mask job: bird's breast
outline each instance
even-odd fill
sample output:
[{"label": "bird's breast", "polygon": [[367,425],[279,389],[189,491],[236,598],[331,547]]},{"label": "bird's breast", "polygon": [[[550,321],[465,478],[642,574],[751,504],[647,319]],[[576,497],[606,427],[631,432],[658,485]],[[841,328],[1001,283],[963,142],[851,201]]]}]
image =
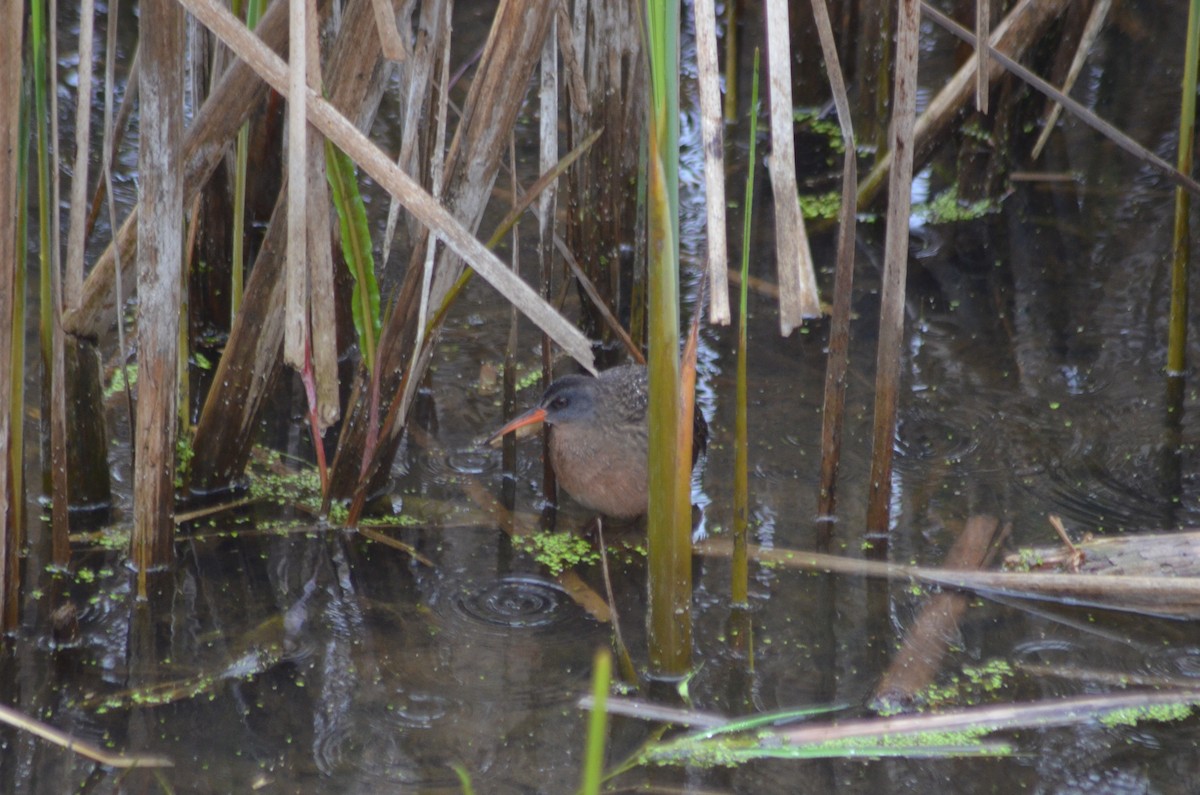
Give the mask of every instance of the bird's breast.
[{"label": "bird's breast", "polygon": [[632,518],[645,513],[647,508],[647,445],[645,428],[609,428],[600,431],[561,423],[551,427],[550,442],[551,461],[560,485],[578,502],[588,508],[616,518]]}]

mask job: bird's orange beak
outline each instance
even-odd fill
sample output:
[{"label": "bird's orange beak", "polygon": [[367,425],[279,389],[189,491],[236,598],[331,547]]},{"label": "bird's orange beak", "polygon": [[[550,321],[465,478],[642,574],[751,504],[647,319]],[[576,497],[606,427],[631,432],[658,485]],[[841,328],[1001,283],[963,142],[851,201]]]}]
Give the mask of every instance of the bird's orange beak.
[{"label": "bird's orange beak", "polygon": [[499,441],[504,435],[517,430],[542,423],[546,416],[546,409],[537,407],[513,419],[485,440],[484,444],[490,446]]}]

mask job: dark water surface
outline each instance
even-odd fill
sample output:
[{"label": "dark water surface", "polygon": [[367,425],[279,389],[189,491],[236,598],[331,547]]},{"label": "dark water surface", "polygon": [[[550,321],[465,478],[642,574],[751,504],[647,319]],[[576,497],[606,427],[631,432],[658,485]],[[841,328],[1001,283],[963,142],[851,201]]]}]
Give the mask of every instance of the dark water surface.
[{"label": "dark water surface", "polygon": [[[586,716],[574,703],[587,688],[593,654],[612,634],[477,509],[465,486],[500,494],[499,453],[475,445],[503,421],[488,369],[501,361],[509,314],[486,285],[474,283],[448,323],[420,414],[424,440],[408,442],[397,461],[390,504],[419,525],[387,532],[417,549],[432,565],[268,502],[193,524],[197,537],[179,542],[179,566],[157,584],[161,596],[138,605],[122,556],[101,550],[77,554],[78,574],[56,594],[47,583],[29,599],[27,629],[7,643],[0,667],[1,700],[92,742],[122,751],[161,753],[176,763],[159,781],[145,770],[121,775],[7,728],[0,729],[0,792],[45,792],[458,792],[457,764],[468,772],[478,793],[570,792],[579,782]],[[996,211],[969,223],[914,223],[894,487],[891,560],[938,565],[968,517],[985,512],[1013,524],[1010,545],[1055,543],[1045,516],[1059,513],[1072,531],[1115,532],[1200,527],[1195,368],[1189,369],[1179,451],[1171,447],[1164,374],[1173,190],[1166,180],[1076,123],[1065,121],[1038,164],[1016,151],[1017,168],[1067,176],[1060,181],[1016,181]],[[868,698],[922,601],[906,582],[870,587],[858,577],[826,578],[766,567],[751,570],[754,664],[729,644],[729,570],[721,559],[696,561],[695,674],[688,688],[695,708],[732,715]],[[1200,792],[1200,722],[1189,721],[1114,729],[1096,724],[1015,735],[1020,754],[1007,760],[770,762],[717,771],[653,769],[628,779],[669,792],[1056,793]],[[1200,681],[1200,634],[1194,625],[1084,609],[1026,608],[976,599],[967,610],[938,682],[948,684],[966,668],[1001,660],[1019,669],[993,694],[965,690],[949,702],[1034,700],[1110,691],[1096,678],[1020,673],[1023,663]],[[813,549],[826,322],[781,340],[771,299],[751,297],[750,515],[756,544]],[[1073,96],[1173,162],[1186,4],[1123,3],[1092,54]],[[845,555],[862,555],[882,229],[870,223],[860,233],[845,445],[835,546]],[[703,331],[700,396],[713,439],[694,491],[705,532],[720,535],[731,523],[734,338],[726,329]],[[645,666],[645,560],[635,551],[613,556],[613,581],[623,631],[639,665]],[[79,644],[57,649],[43,630],[49,603],[66,595],[78,608]],[[535,442],[524,442],[517,484],[518,513],[536,514],[541,467]],[[926,29],[922,83],[939,86],[950,43]],[[611,761],[621,760],[649,735],[641,723],[618,719],[611,730]],[[683,210],[685,256],[698,256],[700,208],[692,194]],[[948,186],[945,157],[918,179],[915,200],[928,199]],[[773,280],[773,246],[766,228],[755,231],[754,273]],[[827,295],[834,243],[826,231],[812,238]],[[536,336],[522,327],[521,365],[536,366]],[[126,439],[112,453],[116,473],[129,483]],[[306,435],[292,431],[286,452],[307,457]],[[737,129],[733,170],[744,172],[744,131]],[[684,179],[700,183],[693,148],[685,156]],[[587,517],[567,505],[561,525],[579,528]],[[129,527],[128,492],[121,491],[117,529]],[[602,592],[598,566],[583,566],[579,574]],[[769,189],[762,190],[758,217],[769,221]],[[528,406],[541,389],[535,383],[519,397]],[[616,540],[636,548],[636,531]],[[740,204],[740,175],[729,186]]]}]

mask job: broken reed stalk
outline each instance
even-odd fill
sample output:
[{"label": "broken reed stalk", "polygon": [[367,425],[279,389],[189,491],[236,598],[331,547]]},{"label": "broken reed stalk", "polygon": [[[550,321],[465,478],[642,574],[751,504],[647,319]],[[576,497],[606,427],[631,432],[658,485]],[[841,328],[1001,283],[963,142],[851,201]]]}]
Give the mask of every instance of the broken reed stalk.
[{"label": "broken reed stalk", "polygon": [[595,284],[588,276],[566,244],[559,236],[555,234],[554,243],[572,275],[592,302],[594,308],[603,321],[605,327],[621,342],[630,358],[640,364],[645,364],[645,358],[634,339],[623,327],[613,310],[607,303]]},{"label": "broken reed stalk", "polygon": [[139,32],[145,68],[142,78],[139,141],[139,167],[142,211],[138,217],[138,308],[139,394],[135,429],[134,520],[130,555],[138,574],[138,596],[146,597],[148,571],[173,560],[173,532],[177,378],[177,340],[181,294],[183,183],[181,170],[183,90],[184,10],[173,0],[142,0]]},{"label": "broken reed stalk", "polygon": [[[1181,376],[1185,375],[1189,294],[1188,285],[1190,257],[1190,196],[1183,188],[1177,186],[1175,192],[1175,204],[1167,365],[1167,375]],[[1184,62],[1176,169],[1185,174],[1192,174],[1196,105],[1197,74],[1200,58],[1200,0],[1193,0],[1189,4],[1186,45]]]},{"label": "broken reed stalk", "polygon": [[840,458],[848,362],[856,232],[855,194],[857,186],[856,148],[848,95],[835,43],[826,0],[812,0],[812,6],[843,142],[844,156],[836,268],[835,274],[829,347],[823,397],[820,476],[818,500],[818,515],[822,528],[819,534],[820,546],[827,546],[832,537],[837,501],[836,489]]},{"label": "broken reed stalk", "polygon": [[766,9],[771,147],[768,163],[774,196],[776,261],[780,294],[779,307],[780,334],[787,336],[807,318],[819,316],[821,311],[811,251],[799,202],[794,145],[794,112],[792,97],[790,30],[787,0],[766,0]]},{"label": "broken reed stalk", "polygon": [[[889,146],[893,161],[890,177],[875,392],[873,443],[866,525],[867,534],[885,537],[889,528],[892,470],[900,378],[900,365],[903,353],[904,305],[912,176],[919,40],[920,0],[901,0],[899,8],[896,67]],[[886,543],[880,543],[876,550],[879,555],[886,554]]]},{"label": "broken reed stalk", "polygon": [[680,406],[678,251],[678,174],[679,96],[678,83],[679,5],[653,2],[647,6],[647,36],[651,82],[648,147],[649,399],[649,503],[647,526],[649,611],[648,625],[650,665],[654,675],[682,677],[691,667],[692,628],[691,609],[692,597],[689,478],[681,481],[677,459]]},{"label": "broken reed stalk", "polygon": [[733,543],[731,599],[735,606],[748,606],[748,570],[747,543],[749,516],[748,453],[748,387],[747,370],[748,348],[747,332],[748,314],[748,270],[757,150],[757,134],[760,52],[757,47],[754,52],[750,109],[749,155],[744,199],[736,374],[734,487],[733,492]]},{"label": "broken reed stalk", "polygon": [[372,0],[376,24],[381,43],[381,49],[385,58],[392,61],[399,62],[407,61],[410,55],[406,40],[400,35],[395,17],[395,13],[388,0]]},{"label": "broken reed stalk", "polygon": [[[13,156],[26,151],[21,143],[28,116],[25,112],[10,112],[23,107],[21,92],[24,19],[24,0],[10,0],[0,12],[0,106],[11,110],[0,120],[0,151],[11,155],[0,157],[0,398],[14,394],[23,380],[24,364],[18,357],[18,340],[23,339],[23,329],[18,325],[17,294],[18,272],[23,269],[25,245],[21,230],[22,182],[23,158]],[[19,555],[21,536],[19,502],[23,499],[19,476],[21,460],[16,429],[23,421],[21,403],[6,400],[0,408],[0,634],[17,628],[19,612]]]}]

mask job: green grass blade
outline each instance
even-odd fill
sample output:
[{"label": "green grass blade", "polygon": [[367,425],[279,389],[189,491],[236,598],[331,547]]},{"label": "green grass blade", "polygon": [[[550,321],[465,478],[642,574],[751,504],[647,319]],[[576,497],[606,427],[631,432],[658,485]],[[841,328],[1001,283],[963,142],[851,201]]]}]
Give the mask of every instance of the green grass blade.
[{"label": "green grass blade", "polygon": [[[231,322],[240,308],[244,287],[244,263],[245,217],[249,137],[250,123],[246,121],[239,130],[236,141],[232,257],[231,292]],[[250,0],[246,12],[246,23],[249,30],[254,30],[264,10],[265,0]],[[234,0],[234,15],[241,17],[240,0]]]},{"label": "green grass blade", "polygon": [[460,764],[454,764],[452,769],[458,778],[463,795],[474,795],[475,792],[470,775],[466,768]]},{"label": "green grass blade", "polygon": [[47,23],[45,2],[32,2],[31,15],[31,50],[34,80],[35,127],[37,136],[37,173],[38,187],[40,270],[39,296],[41,309],[40,326],[40,344],[42,359],[48,373],[51,357],[53,311],[51,293],[52,258],[51,243],[51,216],[48,115],[47,104]]},{"label": "green grass blade", "polygon": [[353,319],[365,363],[369,371],[374,369],[376,341],[381,330],[380,297],[366,211],[357,183],[354,165],[350,158],[327,140],[326,147],[327,178],[332,190],[332,199],[338,215],[344,257],[355,284],[352,306]]},{"label": "green grass blade", "polygon": [[756,47],[754,55],[752,90],[750,117],[749,156],[743,215],[742,249],[736,377],[734,492],[732,580],[731,596],[734,605],[748,605],[748,566],[747,545],[749,504],[748,487],[748,394],[747,374],[748,342],[747,327],[748,305],[748,269],[756,159],[760,51]]},{"label": "green grass blade", "polygon": [[581,793],[585,795],[598,795],[602,781],[602,772],[606,746],[606,737],[608,720],[607,709],[607,700],[611,679],[612,658],[608,649],[601,649],[595,654],[592,684],[593,704],[589,718],[585,761]]},{"label": "green grass blade", "polygon": [[[1188,312],[1188,276],[1190,260],[1190,195],[1181,187],[1176,187],[1173,246],[1172,277],[1168,345],[1167,375],[1180,376],[1186,372],[1186,355]],[[1182,173],[1191,175],[1196,109],[1197,70],[1200,60],[1200,0],[1192,0],[1189,7],[1179,130],[1177,168]]]}]

